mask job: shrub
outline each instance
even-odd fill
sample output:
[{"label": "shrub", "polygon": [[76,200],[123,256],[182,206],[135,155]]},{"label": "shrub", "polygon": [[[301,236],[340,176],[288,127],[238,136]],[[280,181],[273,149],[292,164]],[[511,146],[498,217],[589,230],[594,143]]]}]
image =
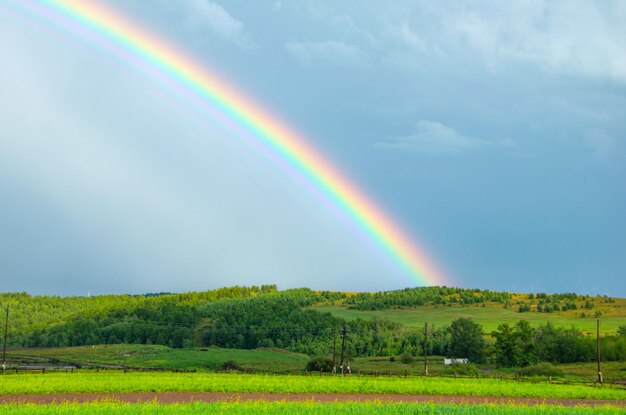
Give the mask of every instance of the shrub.
[{"label": "shrub", "polygon": [[227,360],[221,364],[220,369],[226,371],[241,371],[242,369],[241,365],[236,361],[234,360]]},{"label": "shrub", "polygon": [[409,364],[413,362],[414,360],[414,358],[410,353],[406,352],[400,356],[400,361],[405,364]]},{"label": "shrub", "polygon": [[563,370],[556,366],[552,364],[548,363],[539,363],[539,364],[528,366],[519,370],[519,374],[522,376],[550,376],[559,377],[564,375]]},{"label": "shrub", "polygon": [[479,373],[477,367],[473,364],[469,363],[465,364],[459,363],[455,363],[447,366],[444,370],[444,374],[451,375],[456,374],[462,376],[475,376]]},{"label": "shrub", "polygon": [[332,372],[333,366],[332,359],[325,357],[318,357],[312,359],[307,363],[306,368],[307,371],[315,371]]}]

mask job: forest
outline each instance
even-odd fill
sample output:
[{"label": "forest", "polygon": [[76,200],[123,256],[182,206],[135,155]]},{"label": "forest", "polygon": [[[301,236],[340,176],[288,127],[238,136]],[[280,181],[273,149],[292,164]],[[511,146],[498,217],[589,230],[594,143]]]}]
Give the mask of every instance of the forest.
[{"label": "forest", "polygon": [[[8,343],[10,347],[49,347],[128,343],[165,345],[175,348],[216,346],[235,349],[279,348],[314,356],[329,356],[338,330],[346,329],[346,349],[348,356],[404,356],[409,358],[425,354],[452,357],[465,357],[476,363],[492,361],[503,367],[523,367],[542,362],[560,363],[585,362],[595,359],[595,338],[584,335],[575,328],[556,327],[549,322],[532,328],[520,313],[518,322],[504,322],[495,330],[488,332],[470,318],[457,318],[449,325],[437,327],[429,326],[426,339],[423,330],[381,318],[345,320],[329,313],[316,310],[315,305],[340,303],[349,308],[370,310],[421,305],[445,305],[497,303],[504,304],[514,298],[509,293],[442,287],[414,288],[383,293],[359,294],[312,290],[304,288],[280,291],[273,284],[257,287],[234,287],[208,291],[179,294],[114,295],[87,297],[32,296],[24,293],[0,293],[0,307],[10,309],[10,327]],[[615,335],[602,337],[602,360],[626,361],[626,324]],[[562,302],[586,301],[575,294],[551,296],[539,294],[527,299],[543,304]]]}]

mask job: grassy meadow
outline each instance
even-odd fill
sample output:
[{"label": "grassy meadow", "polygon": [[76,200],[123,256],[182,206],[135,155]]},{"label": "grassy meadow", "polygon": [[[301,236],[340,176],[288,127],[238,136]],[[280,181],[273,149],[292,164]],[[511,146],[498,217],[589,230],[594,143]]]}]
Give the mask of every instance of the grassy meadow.
[{"label": "grassy meadow", "polygon": [[[135,369],[182,370],[205,372],[220,370],[221,364],[232,359],[241,365],[242,370],[253,372],[290,373],[302,373],[309,359],[307,355],[276,349],[228,349],[215,347],[182,349],[174,349],[160,345],[146,345],[121,344],[54,348],[42,348],[11,350],[7,352],[9,362],[25,362],[36,364],[76,365],[80,367],[100,367],[112,369],[120,369],[124,367]],[[350,363],[354,374],[372,374],[401,376],[406,375],[422,375],[424,368],[423,360],[419,358],[409,363],[403,363],[400,358],[380,357],[357,357]],[[596,370],[596,362],[581,362],[558,365],[569,381],[593,382]],[[606,380],[626,379],[626,362],[602,362],[603,374]],[[497,368],[492,364],[477,365],[481,377],[500,376],[514,378],[516,369]],[[451,375],[450,368],[443,365],[443,357],[430,356],[428,366],[430,375]]]},{"label": "grassy meadow", "polygon": [[601,388],[582,385],[520,382],[506,380],[484,379],[424,378],[337,376],[262,375],[258,374],[222,373],[132,373],[112,372],[84,373],[15,374],[0,376],[0,389],[3,394],[98,393],[119,392],[201,392],[252,393],[344,393],[376,394],[380,393],[403,394],[482,396],[622,400],[626,399],[626,390],[622,388],[605,387]]},{"label": "grassy meadow", "polygon": [[95,366],[119,368],[123,367],[149,369],[212,371],[219,370],[222,363],[231,360],[238,362],[242,367],[253,371],[286,372],[303,369],[309,359],[308,356],[279,349],[227,349],[215,347],[199,348],[175,349],[166,346],[156,345],[118,344],[120,345],[104,345],[52,348],[44,348],[12,350],[8,352],[9,360],[17,361],[44,362],[54,362],[84,366]]},{"label": "grassy meadow", "polygon": [[[407,308],[395,308],[379,310],[361,310],[349,309],[340,303],[333,305],[327,304],[310,308],[322,312],[328,312],[335,316],[349,321],[359,318],[367,320],[378,318],[390,320],[401,324],[407,327],[423,327],[425,323],[438,327],[450,325],[452,321],[461,317],[468,317],[482,325],[485,334],[497,329],[498,325],[504,322],[514,323],[522,319],[528,321],[533,327],[550,322],[557,326],[568,328],[573,326],[586,334],[595,334],[596,324],[595,311],[601,311],[601,335],[616,335],[619,326],[626,324],[626,299],[616,298],[614,303],[603,303],[598,300],[596,309],[590,311],[581,309],[548,313],[532,312],[519,313],[515,305],[509,308],[504,308],[502,304],[494,303],[486,303],[484,307],[480,305],[453,305],[423,306]],[[514,301],[524,301],[527,296],[523,295],[514,295]],[[581,317],[581,313],[585,313],[587,317]]]}]

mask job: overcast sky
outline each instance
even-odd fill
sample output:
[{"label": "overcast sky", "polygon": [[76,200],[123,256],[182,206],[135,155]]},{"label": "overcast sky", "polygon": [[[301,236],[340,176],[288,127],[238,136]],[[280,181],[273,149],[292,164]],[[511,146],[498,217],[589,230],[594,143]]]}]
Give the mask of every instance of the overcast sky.
[{"label": "overcast sky", "polygon": [[[513,291],[578,292],[626,297],[626,1],[474,1],[434,2],[288,1],[122,0],[107,2],[130,19],[159,34],[254,98],[279,118],[305,135],[407,230],[457,286]],[[340,213],[315,195],[266,155],[128,63],[40,18],[21,12],[18,0],[0,3],[0,290],[46,294],[127,293],[200,290],[224,286],[275,283],[281,288],[300,287],[357,291],[398,289],[417,284]]]}]

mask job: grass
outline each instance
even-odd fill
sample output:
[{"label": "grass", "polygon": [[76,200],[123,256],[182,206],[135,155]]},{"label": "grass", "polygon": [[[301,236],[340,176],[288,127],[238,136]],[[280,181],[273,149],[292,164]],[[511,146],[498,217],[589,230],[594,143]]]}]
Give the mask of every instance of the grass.
[{"label": "grass", "polygon": [[[8,351],[9,362],[18,362],[77,364],[84,367],[97,366],[115,368],[128,367],[146,369],[212,371],[219,369],[220,365],[227,360],[236,360],[245,370],[275,373],[298,373],[304,369],[309,358],[307,355],[289,352],[281,349],[258,349],[254,350],[214,348],[172,349],[166,346],[152,345],[121,344],[73,347],[21,349]],[[423,375],[423,359],[417,358],[410,364],[403,364],[398,356],[391,362],[389,357],[357,357],[351,363],[354,374],[409,375]],[[593,382],[597,370],[594,362],[586,362],[558,365],[564,372],[569,381]],[[603,377],[608,381],[626,378],[626,362],[602,362]],[[494,365],[478,365],[482,377],[502,376],[511,378],[515,376],[516,369],[496,369]],[[443,365],[443,357],[429,356],[429,373],[435,375],[444,373],[447,367]]]},{"label": "grass", "polygon": [[553,415],[585,415],[589,414],[606,415],[623,413],[623,409],[615,406],[581,407],[565,407],[545,405],[531,406],[505,405],[467,405],[416,403],[326,403],[304,402],[258,402],[249,402],[170,404],[165,405],[156,403],[132,404],[109,402],[81,404],[68,403],[59,405],[7,405],[0,408],[5,415],[70,415],[88,413],[94,415],[128,415],[132,414],[149,415],[155,414],[166,415],[185,414],[189,415],[204,414],[247,414],[254,415],[277,414],[300,414],[304,415],[315,414],[339,415],[360,414],[402,415],[407,414],[438,415]]},{"label": "grass", "polygon": [[0,390],[4,394],[47,393],[118,392],[154,392],[195,391],[241,393],[251,392],[270,393],[362,393],[366,394],[383,393],[517,397],[595,399],[626,399],[626,390],[613,388],[597,388],[579,385],[558,385],[545,382],[531,383],[489,379],[479,379],[373,377],[307,376],[226,374],[204,373],[84,373],[75,373],[23,374],[0,376]]},{"label": "grass", "polygon": [[181,349],[173,349],[166,346],[153,345],[120,344],[122,345],[104,345],[73,347],[25,349],[8,351],[9,360],[35,361],[43,359],[87,366],[104,366],[160,369],[217,370],[224,361],[235,360],[244,368],[254,370],[261,370],[275,372],[288,372],[294,369],[303,369],[309,359],[306,355],[286,351],[279,349],[258,349],[254,350],[238,349],[226,349],[213,347],[205,348]]},{"label": "grass", "polygon": [[[341,305],[331,305],[315,306],[310,308],[322,312],[329,312],[335,316],[348,320],[360,319],[369,320],[376,318],[381,318],[393,321],[409,327],[416,327],[423,328],[425,323],[438,327],[450,325],[453,320],[462,317],[468,317],[482,325],[485,334],[497,329],[499,324],[506,322],[513,324],[522,319],[526,320],[533,326],[545,324],[549,321],[555,325],[567,328],[574,326],[581,331],[588,334],[595,334],[597,320],[593,317],[580,318],[579,313],[593,314],[596,310],[577,310],[561,312],[545,313],[531,312],[519,313],[516,306],[506,309],[500,304],[488,303],[485,307],[479,306],[425,306],[410,308],[365,311],[349,309]],[[608,304],[598,303],[596,308],[604,313],[601,319],[601,335],[616,335],[619,326],[625,324],[626,318],[626,299],[616,299],[615,303]]]},{"label": "grass", "polygon": [[[593,379],[597,370],[597,366],[596,362],[585,362],[583,363],[577,363],[561,364],[557,366],[563,370],[566,376],[588,381]],[[601,368],[604,378],[611,379],[626,379],[626,362],[620,361],[622,362],[601,362]]]}]

